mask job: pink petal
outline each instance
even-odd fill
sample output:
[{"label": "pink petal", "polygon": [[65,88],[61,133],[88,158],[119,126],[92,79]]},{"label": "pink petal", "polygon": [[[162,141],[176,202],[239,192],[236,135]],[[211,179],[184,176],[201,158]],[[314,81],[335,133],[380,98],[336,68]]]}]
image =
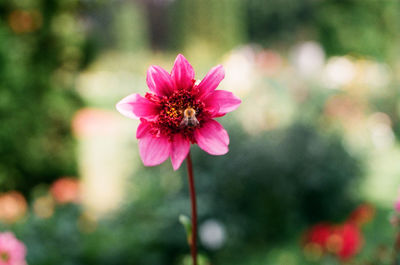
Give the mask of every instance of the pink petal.
[{"label": "pink petal", "polygon": [[205,122],[202,127],[194,131],[194,136],[197,143],[201,149],[207,152],[212,155],[222,155],[227,153],[228,151],[229,138],[228,134],[221,124],[214,120],[210,120]]},{"label": "pink petal", "polygon": [[190,148],[190,144],[189,140],[188,140],[180,134],[176,134],[173,139],[173,140],[171,144],[171,150],[170,152],[172,165],[174,170],[180,169],[179,168],[184,160],[187,156],[189,152]]},{"label": "pink petal", "polygon": [[203,100],[207,109],[210,109],[215,117],[223,116],[227,113],[232,111],[239,107],[241,100],[235,96],[234,95],[234,94],[228,91],[222,90],[217,90],[212,92]]},{"label": "pink petal", "polygon": [[216,89],[221,81],[223,80],[225,76],[224,69],[222,65],[218,65],[211,69],[198,85],[199,94],[199,98],[201,98],[208,95],[208,94]]},{"label": "pink petal", "polygon": [[119,112],[127,117],[136,119],[139,118],[150,118],[148,119],[154,118],[158,115],[159,111],[158,105],[141,96],[138,94],[132,94],[122,99],[123,100],[117,103],[116,107]]},{"label": "pink petal", "polygon": [[146,81],[148,86],[150,90],[159,96],[167,96],[173,93],[174,89],[174,85],[173,80],[168,72],[166,71],[162,68],[154,65],[148,68]]},{"label": "pink petal", "polygon": [[193,84],[192,80],[194,79],[194,75],[195,75],[193,68],[187,60],[182,54],[179,54],[176,58],[173,68],[171,72],[171,76],[175,83],[176,88],[182,88],[186,89],[191,87]]},{"label": "pink petal", "polygon": [[147,121],[143,119],[141,119],[141,123],[139,125],[137,129],[136,136],[137,140],[138,139],[142,138],[149,133],[151,128],[151,124]]},{"label": "pink petal", "polygon": [[139,139],[139,153],[142,160],[145,166],[153,166],[158,165],[162,163],[169,157],[170,151],[170,143],[167,136],[161,136],[157,137],[151,134],[146,134],[145,136]]}]

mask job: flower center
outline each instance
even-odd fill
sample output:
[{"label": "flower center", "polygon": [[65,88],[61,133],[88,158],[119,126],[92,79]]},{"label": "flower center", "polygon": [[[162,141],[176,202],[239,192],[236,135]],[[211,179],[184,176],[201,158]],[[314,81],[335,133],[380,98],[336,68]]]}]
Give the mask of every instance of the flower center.
[{"label": "flower center", "polygon": [[4,262],[7,262],[8,261],[10,257],[8,253],[6,252],[1,252],[0,255],[0,260]]},{"label": "flower center", "polygon": [[167,97],[158,98],[157,101],[150,95],[145,96],[150,100],[156,102],[160,105],[160,112],[157,120],[153,122],[153,133],[156,135],[160,133],[171,137],[175,134],[180,133],[193,142],[193,132],[195,127],[199,126],[204,119],[207,113],[203,111],[204,107],[204,104],[196,99],[196,96],[191,89],[179,89],[171,95]]}]

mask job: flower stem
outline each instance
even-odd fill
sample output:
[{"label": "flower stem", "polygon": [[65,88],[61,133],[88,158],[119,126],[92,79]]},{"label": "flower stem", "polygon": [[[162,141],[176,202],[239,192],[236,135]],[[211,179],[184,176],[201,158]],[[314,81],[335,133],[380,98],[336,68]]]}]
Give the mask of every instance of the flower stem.
[{"label": "flower stem", "polygon": [[191,201],[192,219],[191,217],[192,223],[192,233],[190,242],[192,261],[193,259],[193,265],[197,265],[197,215],[196,198],[196,194],[195,189],[193,172],[192,163],[190,152],[189,153],[186,159],[187,161],[188,176],[189,188]]}]

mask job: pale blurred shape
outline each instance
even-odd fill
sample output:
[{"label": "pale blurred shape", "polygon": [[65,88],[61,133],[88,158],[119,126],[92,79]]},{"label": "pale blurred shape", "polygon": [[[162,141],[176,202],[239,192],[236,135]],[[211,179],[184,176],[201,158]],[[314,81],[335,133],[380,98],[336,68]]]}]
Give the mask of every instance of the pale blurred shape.
[{"label": "pale blurred shape", "polygon": [[229,54],[228,53],[227,59],[223,63],[225,70],[225,79],[222,83],[227,89],[233,91],[240,96],[245,94],[251,89],[253,82],[254,78],[255,58],[255,54],[253,49],[249,46],[244,46],[244,47],[234,50]]},{"label": "pale blurred shape", "polygon": [[27,209],[27,203],[23,195],[20,193],[16,191],[11,191],[6,193],[0,194],[0,221],[2,222],[9,223],[13,223],[19,220],[25,216]]},{"label": "pale blurred shape", "polygon": [[118,128],[118,120],[115,119],[115,114],[111,112],[93,108],[85,108],[76,112],[72,120],[72,128],[75,136],[79,137],[91,137],[94,135],[111,135],[116,133]]},{"label": "pale blurred shape", "polygon": [[363,76],[365,85],[371,86],[373,87],[380,88],[384,87],[388,85],[390,81],[390,69],[388,65],[381,63],[371,62],[366,66],[365,73]]},{"label": "pale blurred shape", "polygon": [[216,220],[211,219],[206,221],[200,226],[199,233],[200,238],[204,246],[210,249],[216,250],[222,247],[226,240],[226,232],[224,227],[222,223]]},{"label": "pale blurred shape", "polygon": [[357,101],[357,98],[350,96],[346,94],[337,94],[330,97],[326,102],[324,108],[325,116],[342,124],[348,132],[357,132],[359,127],[363,125],[364,109],[365,107],[362,102]]},{"label": "pale blurred shape", "polygon": [[355,66],[352,61],[345,57],[331,57],[328,61],[323,71],[323,81],[325,85],[329,88],[339,88],[343,86],[349,85],[355,76],[356,72]]},{"label": "pale blurred shape", "polygon": [[80,199],[80,184],[78,179],[68,177],[64,177],[57,180],[53,183],[50,189],[50,191],[55,201],[61,204],[70,203],[78,203]]},{"label": "pale blurred shape", "polygon": [[46,218],[50,218],[54,213],[54,201],[52,197],[48,195],[46,195],[36,198],[33,204],[33,208],[34,212],[38,217],[46,219]]},{"label": "pale blurred shape", "polygon": [[381,149],[386,149],[393,146],[395,139],[394,133],[391,127],[391,119],[387,114],[380,112],[371,115],[368,120],[368,127],[371,134],[371,138],[372,142],[376,148]]},{"label": "pale blurred shape", "polygon": [[109,92],[108,88],[114,88],[118,87],[119,80],[115,73],[110,72],[106,71],[93,71],[91,72],[85,72],[80,75],[77,82],[77,88],[80,93],[85,97],[90,98],[107,97]]},{"label": "pale blurred shape", "polygon": [[[101,55],[99,60],[94,64],[93,68],[98,68],[101,70],[92,70],[81,73],[77,79],[76,86],[80,95],[91,103],[98,104],[108,105],[113,101],[118,102],[122,97],[134,92],[138,93],[142,91],[146,88],[145,81],[145,70],[139,75],[135,74],[135,67],[137,64],[137,59],[124,54],[124,55],[106,53]],[[118,71],[113,70],[107,71],[107,68],[117,69]]]},{"label": "pale blurred shape", "polygon": [[282,121],[281,116],[277,117],[272,112],[271,101],[272,97],[269,96],[266,90],[261,91],[257,94],[258,90],[253,90],[246,98],[242,103],[239,111],[234,114],[239,120],[242,125],[244,130],[250,134],[257,134],[265,130],[268,130],[276,128],[278,124]]},{"label": "pale blurred shape", "polygon": [[295,47],[292,52],[293,64],[298,72],[303,76],[307,78],[313,77],[317,75],[322,71],[325,61],[325,53],[322,47],[319,43],[313,41],[309,41],[300,44]]},{"label": "pale blurred shape", "polygon": [[283,64],[283,60],[280,54],[277,52],[273,50],[263,50],[258,53],[257,52],[256,59],[257,69],[262,71],[262,73],[270,76],[273,75],[280,74],[278,73],[282,70]]},{"label": "pale blurred shape", "polygon": [[[80,138],[78,147],[79,165],[81,177],[81,195],[82,203],[86,209],[94,216],[100,217],[116,209],[120,206],[123,199],[126,185],[126,177],[129,176],[128,170],[132,170],[132,161],[130,156],[125,153],[126,147],[125,120],[131,124],[138,123],[129,119],[125,119],[121,117],[115,112],[95,108],[79,110],[73,120],[73,126],[75,134]],[[133,129],[129,130],[131,140],[135,138]]]}]

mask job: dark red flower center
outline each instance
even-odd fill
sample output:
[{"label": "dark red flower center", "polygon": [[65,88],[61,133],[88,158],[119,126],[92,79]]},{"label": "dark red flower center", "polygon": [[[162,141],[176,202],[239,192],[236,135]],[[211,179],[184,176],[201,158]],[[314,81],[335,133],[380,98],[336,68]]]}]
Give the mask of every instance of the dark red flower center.
[{"label": "dark red flower center", "polygon": [[188,139],[194,143],[195,141],[193,135],[194,129],[199,126],[201,126],[201,122],[209,115],[204,109],[204,103],[196,99],[196,95],[191,87],[191,89],[180,89],[176,91],[171,95],[167,97],[158,97],[152,94],[147,93],[146,98],[153,102],[157,103],[160,107],[160,110],[158,118],[152,122],[152,133],[156,135],[160,134],[168,136],[172,139],[172,136],[179,133],[184,135]]}]

